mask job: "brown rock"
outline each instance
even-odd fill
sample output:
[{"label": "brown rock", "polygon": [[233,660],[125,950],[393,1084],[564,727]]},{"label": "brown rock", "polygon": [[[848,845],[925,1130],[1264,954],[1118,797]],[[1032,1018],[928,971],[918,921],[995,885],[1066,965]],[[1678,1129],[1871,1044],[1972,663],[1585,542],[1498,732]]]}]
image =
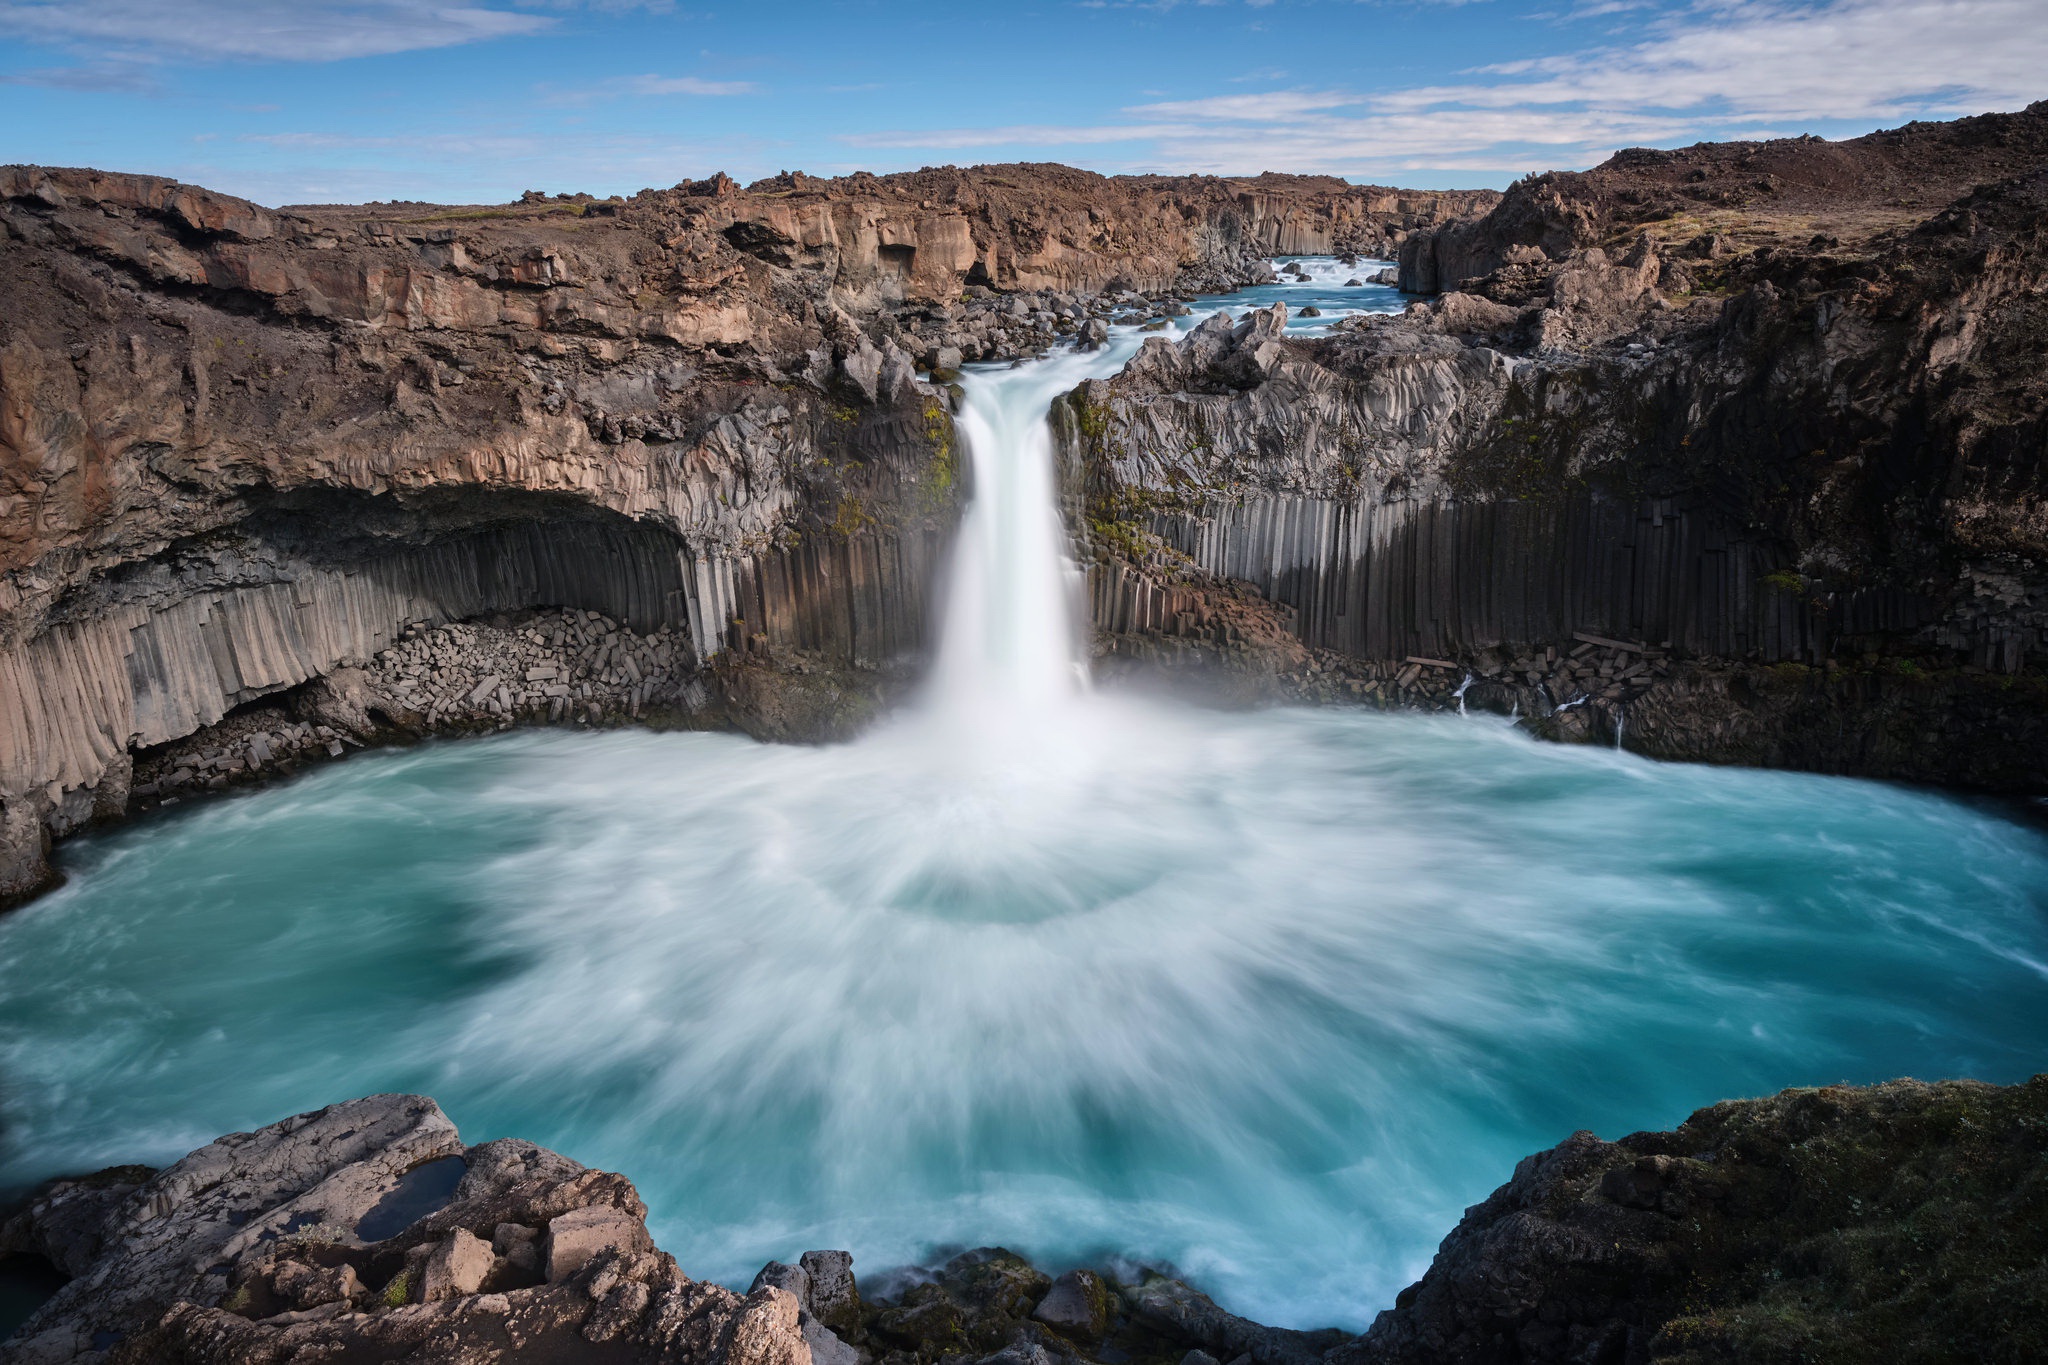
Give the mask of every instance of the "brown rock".
[{"label": "brown rock", "polygon": [[424,1264],[419,1299],[424,1303],[476,1294],[491,1270],[494,1258],[491,1246],[463,1229],[457,1228],[449,1233],[435,1248]]},{"label": "brown rock", "polygon": [[553,1284],[571,1278],[599,1253],[608,1250],[643,1250],[651,1246],[642,1219],[605,1204],[570,1210],[551,1219],[542,1242],[542,1258],[547,1280]]}]

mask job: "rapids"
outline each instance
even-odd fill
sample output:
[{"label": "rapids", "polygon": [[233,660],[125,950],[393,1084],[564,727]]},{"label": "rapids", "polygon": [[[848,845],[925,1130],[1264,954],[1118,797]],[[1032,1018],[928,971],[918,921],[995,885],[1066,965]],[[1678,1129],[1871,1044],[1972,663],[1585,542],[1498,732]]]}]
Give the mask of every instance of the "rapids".
[{"label": "rapids", "polygon": [[471,1140],[520,1135],[636,1180],[658,1239],[692,1273],[743,1284],[764,1260],[844,1246],[865,1275],[962,1245],[1004,1243],[1052,1267],[1119,1256],[1174,1266],[1233,1310],[1273,1323],[1360,1327],[1425,1265],[1438,1239],[1525,1154],[1587,1127],[1608,1136],[1678,1122],[1693,1106],[1795,1084],[1964,1075],[2007,1081],[2032,1073],[2048,1030],[2048,838],[2004,809],[1888,785],[1795,774],[1655,764],[1621,752],[1536,744],[1498,718],[1294,709],[1216,713],[1086,686],[1041,417],[1052,395],[1128,356],[1128,334],[1109,351],[970,375],[964,416],[977,474],[930,685],[919,701],[857,743],[774,747],[723,734],[536,731],[359,756],[267,791],[180,809],[69,845],[66,885],[0,923],[0,1182],[180,1154],[218,1135],[357,1094],[403,1089],[435,1095]]}]

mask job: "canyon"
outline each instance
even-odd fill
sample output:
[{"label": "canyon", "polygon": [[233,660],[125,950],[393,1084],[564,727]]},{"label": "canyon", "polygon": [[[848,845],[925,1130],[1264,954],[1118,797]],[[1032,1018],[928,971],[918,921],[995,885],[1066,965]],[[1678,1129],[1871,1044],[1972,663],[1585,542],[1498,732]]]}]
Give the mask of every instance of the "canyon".
[{"label": "canyon", "polygon": [[[1867,135],[1623,152],[1593,171],[1528,177],[1503,193],[1398,191],[1302,176],[1105,178],[1049,164],[692,182],[620,199],[530,194],[515,204],[261,207],[160,178],[17,165],[0,172],[0,903],[52,889],[54,842],[104,824],[430,736],[638,726],[806,743],[880,734],[885,748],[785,770],[942,835],[954,828],[897,790],[923,781],[961,807],[959,731],[886,728],[932,661],[945,565],[993,493],[983,464],[995,362],[1103,362],[1050,404],[1048,506],[1043,598],[1073,587],[1093,677],[1226,702],[1509,714],[1534,736],[1663,759],[1893,779],[2004,799],[2048,795],[2048,106]],[[1702,1110],[1675,1131],[1566,1139],[1464,1214],[1426,1273],[1360,1334],[1268,1328],[1218,1307],[1173,1265],[1053,1265],[981,1247],[856,1288],[845,1251],[769,1264],[745,1295],[684,1275],[631,1182],[511,1137],[469,1146],[423,1094],[371,1096],[221,1139],[160,1170],[130,1165],[42,1185],[0,1230],[0,1250],[43,1258],[69,1279],[0,1355],[6,1361],[663,1359],[699,1365],[1371,1365],[1375,1362],[1864,1359],[1875,1347],[1996,1352],[2039,1337],[2043,1081],[1800,1089]],[[1256,828],[1190,816],[1228,807],[1282,729],[1233,731],[1208,752],[1180,710],[1154,734],[1110,698],[1075,728],[1117,771],[1061,771],[1062,738],[1023,732],[987,828],[1097,847],[1029,802],[1096,826],[1136,888],[1055,864],[1041,903],[988,905],[1016,960],[952,962],[986,1004],[1030,986],[1024,929],[1178,890],[1166,872],[1131,868],[1136,823],[1183,824],[1177,858]],[[1917,820],[1962,850],[2004,850],[1965,913],[1923,856],[1913,930],[1996,957],[2001,991],[2032,984],[2025,830],[1980,803],[1965,822],[1933,793],[1884,793],[1844,847],[1868,864]],[[1417,297],[1307,330],[1283,302],[1190,318],[1189,304],[1270,283],[1285,256],[1331,257]],[[1408,805],[1412,863],[1380,848],[1379,874],[1418,882],[1489,850],[1427,840],[1423,793],[1336,767],[1265,802],[1329,801],[1323,827]],[[649,971],[720,961],[711,945],[590,907],[574,947],[536,960],[598,963],[604,995],[638,1000],[619,942]],[[884,903],[928,949],[937,902],[1033,865],[913,858],[901,887],[858,884],[838,909]],[[1569,940],[1567,911],[1660,961],[1662,925],[1622,929],[1590,876],[1531,932],[1496,883],[1482,906],[1511,953]],[[611,909],[667,911],[687,852],[604,871]],[[586,754],[622,792],[676,792],[728,760],[696,734],[684,774],[638,779],[617,747]],[[2011,1038],[1899,1004],[1900,1027],[2004,1063]],[[1866,800],[1788,785],[1724,786],[1677,812]],[[1209,936],[1184,894],[1174,923],[1194,941],[1302,943],[1310,912]],[[1346,841],[1292,845],[1263,825],[1268,893],[1291,850],[1335,868],[1378,828],[1365,818]],[[776,838],[820,814],[733,784]],[[1905,990],[1876,947],[1835,1000]],[[1285,734],[1295,761],[1377,736],[1328,728]],[[779,851],[787,901],[844,871]],[[1075,683],[1050,610],[1043,674]],[[1413,1021],[1333,1012],[1332,1037]],[[1246,1000],[1218,957],[1204,1005]],[[1697,968],[1712,1029],[1740,1015]],[[774,937],[767,895],[732,940]],[[1035,988],[1094,982],[1063,959]],[[901,1079],[905,1047],[854,1079]],[[556,842],[549,877],[590,875]],[[1360,960],[1385,967],[1419,921]],[[545,1029],[539,989],[513,1015]],[[1263,983],[1286,954],[1250,951]]]},{"label": "canyon", "polygon": [[[721,176],[615,202],[578,197],[481,208],[401,205],[273,211],[163,179],[27,167],[0,169],[6,303],[0,321],[0,896],[18,897],[45,883],[47,840],[129,809],[135,757],[195,734],[240,708],[370,661],[408,630],[543,607],[595,611],[636,631],[686,638],[688,672],[725,660],[702,685],[663,684],[703,704],[665,708],[678,723],[740,723],[777,736],[842,733],[870,714],[889,676],[912,666],[925,639],[931,584],[966,490],[942,376],[962,362],[1024,355],[1066,336],[1097,343],[1106,319],[1146,310],[1146,294],[1222,289],[1269,276],[1272,252],[1374,250],[1498,196],[1387,191],[1304,177],[1109,180],[1059,167],[1022,166],[824,181],[791,175],[743,189]],[[308,724],[364,719],[361,706],[324,715],[325,687],[298,706]]]},{"label": "canyon", "polygon": [[[1389,191],[1305,177],[1111,179],[1046,165],[683,185],[611,202],[577,196],[474,209],[412,204],[273,211],[165,180],[16,166],[0,173],[8,301],[0,344],[1,895],[46,885],[48,841],[135,807],[135,766],[177,772],[181,756],[250,773],[247,745],[203,732],[252,703],[358,741],[457,721],[396,696],[334,700],[407,632],[565,608],[673,641],[662,678],[601,679],[573,719],[739,726],[776,739],[851,734],[896,695],[923,655],[935,576],[968,489],[946,385],[949,371],[1158,316],[1161,301],[1269,278],[1274,253],[1388,252],[1421,305],[1310,339],[1268,316],[1148,345],[1122,376],[1085,385],[1056,409],[1069,516],[1108,666],[1159,667],[1228,692],[1442,707],[1454,690],[1560,738],[1616,741],[1655,757],[1777,765],[2032,793],[2044,774],[2040,320],[2043,107],[1826,143],[1813,139],[1622,154],[1597,170],[1532,178],[1501,195]],[[465,727],[568,716],[562,692],[530,704],[506,693],[457,707]]]}]

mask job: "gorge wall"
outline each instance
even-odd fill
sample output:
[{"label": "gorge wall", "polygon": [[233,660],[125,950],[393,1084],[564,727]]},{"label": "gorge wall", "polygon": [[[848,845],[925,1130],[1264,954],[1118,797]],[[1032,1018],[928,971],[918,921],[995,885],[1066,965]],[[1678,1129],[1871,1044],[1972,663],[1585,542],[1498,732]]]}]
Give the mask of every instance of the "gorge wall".
[{"label": "gorge wall", "polygon": [[158,178],[30,167],[0,168],[0,898],[41,885],[48,838],[126,809],[132,758],[387,649],[413,629],[541,607],[586,609],[645,633],[680,634],[709,686],[663,694],[738,697],[682,724],[754,719],[767,734],[831,730],[835,718],[782,715],[776,677],[888,670],[921,648],[932,585],[966,487],[946,390],[919,373],[1034,351],[1153,291],[1228,288],[1263,275],[1269,251],[1389,247],[1407,233],[1490,205],[1493,194],[1411,194],[1301,177],[1108,179],[1060,167],[1002,166],[825,181],[790,174],[743,189],[723,176],[608,202],[577,196],[479,208],[401,204],[273,210]]},{"label": "gorge wall", "polygon": [[[1442,664],[1415,690],[1441,698],[1467,669],[1481,681],[1473,699],[1554,721],[1552,730],[1674,757],[1785,764],[2023,791],[2048,789],[2048,390],[2040,379],[2048,358],[2048,103],[2027,110],[1830,144],[1815,139],[1622,154],[1596,171],[1521,182],[1485,217],[1410,236],[1400,268],[1410,287],[1458,286],[1399,317],[1366,317],[1326,340],[1289,337],[1281,311],[1210,322],[1178,345],[1152,340],[1119,377],[1083,386],[1061,413],[1074,517],[1097,560],[1099,624],[1201,636],[1205,584],[1236,579],[1282,605],[1303,644],[1355,660]],[[1616,649],[1664,666],[1608,696],[1557,673],[1571,650]]]}]

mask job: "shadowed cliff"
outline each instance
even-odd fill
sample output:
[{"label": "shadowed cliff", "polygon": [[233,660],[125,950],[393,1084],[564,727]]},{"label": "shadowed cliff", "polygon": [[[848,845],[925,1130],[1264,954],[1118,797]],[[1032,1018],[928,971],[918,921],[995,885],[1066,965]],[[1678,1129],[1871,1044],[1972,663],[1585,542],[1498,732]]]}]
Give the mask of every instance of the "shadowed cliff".
[{"label": "shadowed cliff", "polygon": [[[1285,610],[1284,629],[1343,668],[1362,663],[1380,696],[1439,705],[1466,670],[1480,680],[1469,701],[1520,711],[1557,736],[1615,740],[1655,756],[1779,764],[2036,792],[2048,784],[2047,388],[2048,104],[2028,110],[1831,144],[1814,140],[1622,154],[1594,172],[1524,181],[1486,217],[1411,236],[1402,251],[1410,284],[1483,272],[1400,317],[1365,317],[1328,339],[1294,339],[1274,314],[1206,326],[1177,346],[1153,340],[1116,379],[1083,386],[1067,402],[1063,420],[1076,524],[1097,558],[1097,615],[1116,650],[1144,652],[1147,634],[1232,650],[1204,621],[1218,582],[1246,584]],[[1592,649],[1661,663],[1626,686],[1605,666],[1596,685],[1563,666]]]}]

